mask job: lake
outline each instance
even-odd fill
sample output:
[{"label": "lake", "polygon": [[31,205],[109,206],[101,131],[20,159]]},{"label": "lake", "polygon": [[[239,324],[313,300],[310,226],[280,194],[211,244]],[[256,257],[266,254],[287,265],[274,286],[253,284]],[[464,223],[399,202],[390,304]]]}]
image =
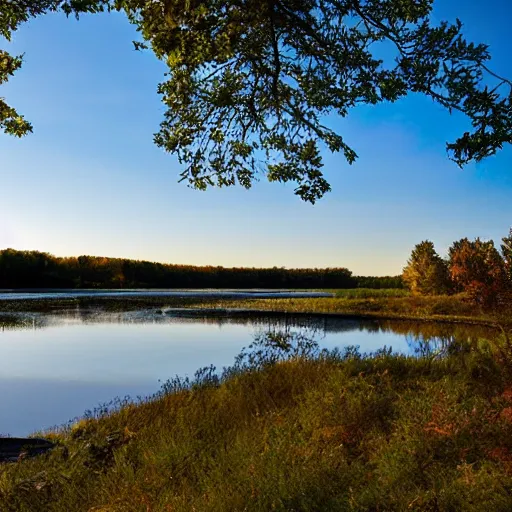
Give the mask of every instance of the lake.
[{"label": "lake", "polygon": [[359,346],[362,352],[372,352],[384,347],[392,347],[393,351],[413,355],[422,348],[426,339],[437,346],[456,340],[486,335],[483,328],[412,322],[384,321],[329,317],[265,314],[253,315],[239,311],[236,316],[213,316],[174,309],[165,310],[149,309],[119,313],[110,313],[92,309],[73,308],[44,313],[0,314],[0,434],[21,436],[62,424],[116,397],[143,397],[157,392],[166,380],[176,375],[192,377],[196,369],[212,364],[219,369],[233,364],[235,356],[263,333],[304,333],[324,348]]},{"label": "lake", "polygon": [[254,289],[120,289],[38,289],[12,290],[0,289],[0,300],[26,300],[49,299],[96,298],[156,298],[160,297],[165,298],[235,299],[266,298],[311,298],[332,297],[334,293],[310,291]]}]

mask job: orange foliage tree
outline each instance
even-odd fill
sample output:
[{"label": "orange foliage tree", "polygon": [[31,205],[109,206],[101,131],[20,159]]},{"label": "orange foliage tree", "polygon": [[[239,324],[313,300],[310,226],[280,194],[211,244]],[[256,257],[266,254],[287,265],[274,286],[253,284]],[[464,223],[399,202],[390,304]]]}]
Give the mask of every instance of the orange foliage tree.
[{"label": "orange foliage tree", "polygon": [[508,280],[504,261],[499,252],[495,247],[493,241],[483,241],[478,238],[473,241],[465,238],[453,243],[449,250],[449,268],[452,281],[458,289],[467,293],[476,302],[486,306],[494,306],[499,303],[508,287]]},{"label": "orange foliage tree", "polygon": [[512,228],[511,228],[508,236],[503,238],[501,247],[507,273],[509,284],[512,284]]}]

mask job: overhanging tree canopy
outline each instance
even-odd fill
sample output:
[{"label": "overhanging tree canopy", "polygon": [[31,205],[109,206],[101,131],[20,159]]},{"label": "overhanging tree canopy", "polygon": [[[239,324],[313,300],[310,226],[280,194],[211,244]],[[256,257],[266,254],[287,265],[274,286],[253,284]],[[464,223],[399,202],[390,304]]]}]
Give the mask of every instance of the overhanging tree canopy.
[{"label": "overhanging tree canopy", "polygon": [[[69,14],[73,13],[77,15],[86,12],[92,13],[102,11],[107,5],[105,1],[83,0],[72,0],[68,2],[60,0],[0,0],[0,36],[10,42],[13,33],[18,29],[20,25],[30,19],[47,13],[61,10]],[[0,130],[8,134],[20,137],[32,131],[32,125],[12,107],[7,104],[4,98],[0,97]],[[7,82],[10,77],[22,66],[22,56],[13,56],[4,50],[0,50],[0,85]]]},{"label": "overhanging tree canopy", "polygon": [[[395,101],[411,92],[423,93],[451,111],[458,110],[468,116],[473,129],[447,145],[449,156],[460,166],[492,155],[512,140],[512,83],[488,69],[490,56],[487,45],[468,43],[462,35],[462,24],[444,22],[434,25],[430,18],[434,0],[137,0],[41,2],[27,0],[15,3],[21,6],[14,19],[0,15],[0,29],[7,37],[25,18],[50,10],[63,9],[69,13],[94,12],[104,8],[124,10],[141,33],[144,43],[136,43],[137,48],[150,47],[169,67],[168,78],[158,88],[167,110],[155,139],[157,145],[178,156],[185,168],[181,177],[197,188],[239,184],[249,188],[259,171],[264,171],[269,181],[296,182],[296,195],[313,203],[331,189],[322,173],[321,144],[335,152],[342,152],[350,164],[358,157],[341,135],[326,125],[325,119],[330,113],[345,117],[357,105]],[[21,136],[32,128],[16,112],[0,100],[0,125],[6,132]],[[6,80],[22,62],[2,52],[0,56],[0,83]],[[388,59],[379,58],[379,43],[389,42]],[[13,2],[0,1],[0,11]]]}]

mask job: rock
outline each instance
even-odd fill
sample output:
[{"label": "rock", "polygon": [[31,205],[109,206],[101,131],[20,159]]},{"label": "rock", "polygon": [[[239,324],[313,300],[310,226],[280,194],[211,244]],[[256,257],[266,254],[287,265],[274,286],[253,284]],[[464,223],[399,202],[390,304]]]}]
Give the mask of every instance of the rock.
[{"label": "rock", "polygon": [[36,456],[46,452],[54,448],[55,444],[44,439],[32,438],[0,438],[0,462],[15,462],[24,458]]}]

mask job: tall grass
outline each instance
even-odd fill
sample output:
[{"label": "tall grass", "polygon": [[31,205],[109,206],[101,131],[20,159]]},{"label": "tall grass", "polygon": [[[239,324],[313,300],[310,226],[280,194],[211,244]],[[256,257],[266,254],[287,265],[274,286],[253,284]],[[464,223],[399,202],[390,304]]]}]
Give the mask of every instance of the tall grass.
[{"label": "tall grass", "polygon": [[45,312],[63,308],[95,308],[107,311],[127,311],[148,308],[226,308],[295,313],[369,316],[379,318],[424,319],[488,323],[500,322],[512,326],[512,305],[504,306],[498,311],[485,310],[470,301],[463,295],[425,296],[414,296],[402,289],[353,289],[333,291],[337,293],[337,297],[315,298],[300,298],[286,299],[282,298],[230,300],[214,298],[149,297],[119,298],[84,298],[60,300],[38,300],[26,301],[20,300],[4,301],[1,308],[5,312],[16,313],[32,311],[37,312]]},{"label": "tall grass", "polygon": [[50,512],[263,511],[504,511],[512,511],[512,383],[508,372],[485,342],[450,347],[443,358],[414,358],[391,354],[387,349],[368,356],[351,347],[343,351],[322,351],[306,337],[275,333],[260,338],[219,376],[212,367],[201,370],[193,381],[171,380],[154,399],[138,404],[126,404],[118,410],[84,420],[69,430],[51,435],[60,447],[49,455],[2,467],[0,475],[0,511]]},{"label": "tall grass", "polygon": [[353,289],[344,289],[336,290],[335,295],[337,298],[354,299],[379,298],[390,298],[405,297],[410,295],[410,291],[403,289],[381,289],[359,288]]},{"label": "tall grass", "polygon": [[[363,316],[381,318],[422,319],[464,322],[494,323],[498,321],[506,324],[512,324],[512,308],[497,311],[487,311],[468,301],[461,295],[427,296],[418,296],[408,295],[392,297],[383,295],[363,298],[355,296],[350,298],[342,292],[342,297],[323,298],[263,299],[248,299],[239,301],[221,300],[215,302],[213,306],[221,308],[237,308],[288,313],[313,314],[328,314],[350,316]],[[202,304],[197,304],[192,307],[212,307],[212,302]],[[391,290],[390,293],[404,293],[399,290]],[[375,292],[379,293],[379,290],[370,290],[371,295]],[[353,290],[354,294],[358,294],[358,290]]]}]

